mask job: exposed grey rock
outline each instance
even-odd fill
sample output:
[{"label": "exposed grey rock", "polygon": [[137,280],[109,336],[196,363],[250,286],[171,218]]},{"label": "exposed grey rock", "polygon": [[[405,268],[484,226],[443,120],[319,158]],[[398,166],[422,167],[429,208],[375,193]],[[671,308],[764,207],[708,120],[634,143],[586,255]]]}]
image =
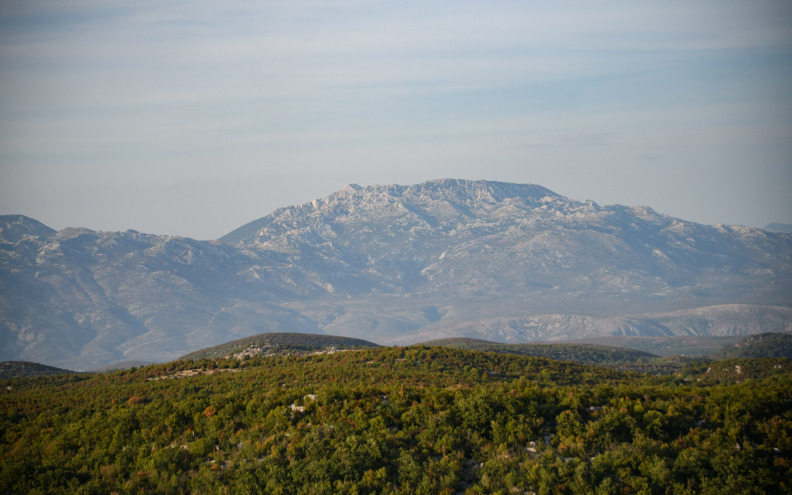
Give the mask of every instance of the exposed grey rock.
[{"label": "exposed grey rock", "polygon": [[790,329],[792,296],[792,235],[738,226],[707,226],[669,217],[646,207],[606,206],[571,200],[539,186],[479,181],[438,180],[411,186],[347,186],[326,198],[276,211],[213,242],[128,232],[99,232],[72,228],[57,233],[33,220],[17,216],[0,218],[0,359],[24,359],[84,370],[122,359],[167,360],[204,347],[268,331],[327,333],[392,344],[461,336],[512,342],[610,335],[729,335]]}]

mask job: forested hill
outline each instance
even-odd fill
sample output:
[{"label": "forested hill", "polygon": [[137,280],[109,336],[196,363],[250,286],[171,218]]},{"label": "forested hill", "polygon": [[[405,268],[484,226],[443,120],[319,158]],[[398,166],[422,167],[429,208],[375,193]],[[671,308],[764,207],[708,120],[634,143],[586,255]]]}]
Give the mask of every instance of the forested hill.
[{"label": "forested hill", "polygon": [[558,360],[592,364],[607,365],[632,364],[655,359],[659,357],[647,352],[631,349],[591,344],[541,343],[507,344],[468,338],[451,338],[426,342],[421,345],[450,347],[461,349],[506,353],[549,358]]},{"label": "forested hill", "polygon": [[37,363],[22,361],[5,361],[0,363],[0,379],[5,380],[24,377],[43,376],[75,373],[74,371],[58,368]]},{"label": "forested hill", "polygon": [[185,360],[108,374],[68,375],[0,381],[0,493],[401,493],[792,493],[792,359],[733,360],[688,368],[674,376],[657,377],[526,356],[438,347],[388,347],[306,355],[275,355],[237,359]]},{"label": "forested hill", "polygon": [[196,359],[221,358],[234,355],[251,357],[259,355],[309,352],[369,348],[378,347],[378,345],[365,340],[345,337],[317,334],[281,332],[260,334],[236,340],[190,353],[179,359]]},{"label": "forested hill", "polygon": [[599,337],[579,340],[574,343],[584,343],[626,348],[638,350],[661,356],[695,356],[703,358],[720,350],[725,346],[738,342],[743,337],[737,336],[707,336],[687,335],[685,336],[663,336],[653,337],[621,336]]},{"label": "forested hill", "polygon": [[719,351],[707,357],[713,359],[742,358],[777,357],[792,358],[792,334],[788,333],[763,333],[749,336],[731,345],[726,346]]}]

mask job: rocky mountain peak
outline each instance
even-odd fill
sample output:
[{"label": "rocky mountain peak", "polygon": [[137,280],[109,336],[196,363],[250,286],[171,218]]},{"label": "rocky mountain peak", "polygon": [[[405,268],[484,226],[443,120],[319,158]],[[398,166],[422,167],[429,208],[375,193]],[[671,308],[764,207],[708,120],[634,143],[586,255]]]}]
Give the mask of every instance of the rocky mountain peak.
[{"label": "rocky mountain peak", "polygon": [[454,205],[463,205],[470,206],[500,203],[509,199],[526,203],[535,203],[548,200],[564,200],[565,198],[541,186],[528,184],[514,184],[481,180],[439,179],[413,185],[371,185],[364,187],[353,185],[345,186],[341,191],[329,197],[336,199],[363,201],[385,197],[416,204],[427,205],[438,202],[442,202]]},{"label": "rocky mountain peak", "polygon": [[18,242],[24,238],[38,238],[36,237],[46,238],[54,235],[56,231],[38,221],[23,215],[2,215],[0,218],[0,241],[10,243],[14,243]]},{"label": "rocky mountain peak", "polygon": [[414,185],[370,185],[365,187],[351,184],[324,198],[314,200],[310,203],[280,209],[267,216],[243,226],[221,238],[222,242],[250,244],[270,242],[273,236],[279,236],[288,231],[296,233],[319,223],[328,223],[349,228],[376,219],[381,222],[390,222],[390,229],[435,227],[442,226],[453,230],[453,224],[464,222],[473,217],[484,216],[490,221],[514,215],[516,211],[537,208],[545,210],[579,208],[585,204],[570,200],[538,185],[509,184],[500,182],[441,179]]},{"label": "rocky mountain peak", "polygon": [[717,335],[792,330],[792,235],[740,227],[702,225],[666,216],[647,207],[605,205],[568,199],[538,185],[444,179],[409,185],[349,185],[332,194],[301,205],[285,207],[233,231],[218,242],[127,232],[95,232],[83,229],[54,230],[20,215],[0,218],[0,338],[0,359],[26,359],[75,368],[127,359],[151,361],[173,358],[195,349],[264,332],[321,332],[391,344],[458,336],[513,342],[608,335]]}]

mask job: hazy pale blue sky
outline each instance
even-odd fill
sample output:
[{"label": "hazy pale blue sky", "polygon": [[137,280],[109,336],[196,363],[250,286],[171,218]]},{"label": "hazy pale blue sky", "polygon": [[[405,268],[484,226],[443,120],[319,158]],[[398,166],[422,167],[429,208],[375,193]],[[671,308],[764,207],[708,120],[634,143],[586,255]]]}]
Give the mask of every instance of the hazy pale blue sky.
[{"label": "hazy pale blue sky", "polygon": [[763,226],[771,222],[792,223],[792,2],[785,0],[615,2],[565,1],[214,1],[4,0],[0,5],[0,213],[23,213],[58,229],[71,226],[215,238],[274,209],[328,195],[348,183],[414,183],[446,177],[540,184],[573,199],[649,206],[673,216],[698,222]]}]

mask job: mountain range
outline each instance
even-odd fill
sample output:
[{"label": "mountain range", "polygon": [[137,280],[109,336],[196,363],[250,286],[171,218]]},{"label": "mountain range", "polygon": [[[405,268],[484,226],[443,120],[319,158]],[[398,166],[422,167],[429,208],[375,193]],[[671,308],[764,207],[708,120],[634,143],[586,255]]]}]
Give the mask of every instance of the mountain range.
[{"label": "mountain range", "polygon": [[739,335],[792,330],[792,235],[741,226],[703,225],[669,217],[647,207],[609,206],[566,198],[540,186],[481,181],[439,180],[413,185],[350,186],[310,203],[282,208],[213,242],[135,232],[99,232],[77,227],[56,231],[26,216],[0,216],[0,360],[32,360],[69,369],[90,369],[123,360],[165,361],[205,347],[265,332],[323,333],[369,340],[386,346],[454,337],[480,338],[499,342],[556,341],[608,336]]}]

